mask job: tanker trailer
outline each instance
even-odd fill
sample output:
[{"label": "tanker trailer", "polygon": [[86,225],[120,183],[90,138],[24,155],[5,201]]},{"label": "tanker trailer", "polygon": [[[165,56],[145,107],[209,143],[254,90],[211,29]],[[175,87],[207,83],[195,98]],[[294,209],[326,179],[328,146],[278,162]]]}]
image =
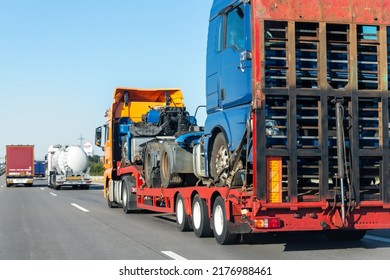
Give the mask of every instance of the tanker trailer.
[{"label": "tanker trailer", "polygon": [[47,169],[48,187],[60,190],[62,186],[66,186],[79,187],[84,189],[88,189],[91,182],[89,174],[89,162],[88,157],[84,151],[80,146],[72,145],[65,146],[57,145],[51,145],[48,150],[47,163]]}]

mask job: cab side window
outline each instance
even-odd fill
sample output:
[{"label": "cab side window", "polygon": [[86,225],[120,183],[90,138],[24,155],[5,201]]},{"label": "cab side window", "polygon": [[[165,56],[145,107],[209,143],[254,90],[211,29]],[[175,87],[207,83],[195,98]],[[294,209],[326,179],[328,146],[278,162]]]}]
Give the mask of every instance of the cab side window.
[{"label": "cab side window", "polygon": [[245,43],[244,20],[244,13],[242,9],[242,5],[240,5],[240,6],[233,10],[227,14],[226,21],[226,34],[225,38],[226,38],[225,44],[226,48],[230,47],[236,49],[236,50],[240,50],[245,48]]}]

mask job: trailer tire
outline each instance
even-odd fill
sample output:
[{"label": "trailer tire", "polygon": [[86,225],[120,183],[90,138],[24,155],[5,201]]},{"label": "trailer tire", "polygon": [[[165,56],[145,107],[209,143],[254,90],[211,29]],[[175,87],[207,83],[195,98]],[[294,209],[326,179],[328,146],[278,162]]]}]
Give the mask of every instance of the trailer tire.
[{"label": "trailer tire", "polygon": [[182,232],[189,231],[191,230],[190,224],[190,220],[188,216],[186,213],[184,205],[184,200],[180,193],[178,195],[176,201],[175,210],[176,208],[176,221],[178,229]]},{"label": "trailer tire", "polygon": [[223,245],[231,244],[235,243],[237,239],[237,235],[233,233],[230,232],[228,226],[228,220],[226,216],[225,202],[221,196],[218,196],[215,201],[213,207],[213,213],[212,217],[213,221],[213,226],[214,236],[218,244]]},{"label": "trailer tire", "polygon": [[134,194],[130,191],[132,187],[136,186],[135,185],[135,181],[134,177],[129,176],[125,176],[122,181],[122,207],[125,214],[127,214],[139,209],[136,208],[136,199],[135,194]]},{"label": "trailer tire", "polygon": [[128,200],[128,193],[127,186],[122,186],[122,204],[124,205],[122,205],[124,213],[126,214],[130,213],[130,211],[128,205],[129,201]]},{"label": "trailer tire", "polygon": [[208,213],[208,208],[205,200],[203,199],[197,194],[194,198],[193,200],[192,207],[192,222],[193,230],[196,236],[199,237],[210,237],[214,234],[213,233],[210,226],[210,219]]},{"label": "trailer tire", "polygon": [[228,175],[228,171],[229,159],[230,155],[227,143],[224,135],[221,131],[215,137],[211,153],[210,165],[210,169],[211,177],[213,178],[217,185],[224,185],[226,181]]}]

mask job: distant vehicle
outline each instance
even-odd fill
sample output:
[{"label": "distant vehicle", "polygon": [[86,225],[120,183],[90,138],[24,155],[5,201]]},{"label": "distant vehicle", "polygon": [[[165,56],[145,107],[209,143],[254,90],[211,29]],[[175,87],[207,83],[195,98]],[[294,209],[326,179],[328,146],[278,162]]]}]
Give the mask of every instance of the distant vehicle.
[{"label": "distant vehicle", "polygon": [[45,161],[35,161],[34,164],[34,173],[35,177],[44,177],[45,175],[46,169],[45,171],[46,167]]},{"label": "distant vehicle", "polygon": [[76,186],[84,189],[88,189],[91,182],[89,174],[89,163],[87,155],[80,146],[72,145],[66,146],[64,147],[60,145],[52,145],[48,147],[47,166],[46,174],[48,181],[48,187],[60,190],[62,186]]},{"label": "distant vehicle", "polygon": [[10,187],[14,185],[22,184],[28,186],[33,186],[34,168],[34,145],[6,145],[6,186]]}]

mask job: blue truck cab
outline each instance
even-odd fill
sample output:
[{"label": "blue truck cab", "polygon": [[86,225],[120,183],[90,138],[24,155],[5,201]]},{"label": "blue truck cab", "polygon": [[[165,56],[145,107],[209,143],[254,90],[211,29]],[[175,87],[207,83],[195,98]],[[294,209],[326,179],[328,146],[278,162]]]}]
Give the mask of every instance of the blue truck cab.
[{"label": "blue truck cab", "polygon": [[238,146],[244,134],[250,110],[252,99],[252,73],[251,50],[250,7],[247,1],[217,0],[214,1],[211,9],[208,36],[207,52],[206,79],[206,98],[207,118],[205,122],[205,130],[204,145],[205,159],[210,159],[210,164],[205,164],[207,174],[217,180],[218,177],[211,154],[217,138],[221,141],[225,141],[230,152],[234,151]]},{"label": "blue truck cab", "polygon": [[39,177],[44,177],[46,172],[46,165],[45,161],[40,160],[36,160],[35,162],[34,160],[34,176]]}]

